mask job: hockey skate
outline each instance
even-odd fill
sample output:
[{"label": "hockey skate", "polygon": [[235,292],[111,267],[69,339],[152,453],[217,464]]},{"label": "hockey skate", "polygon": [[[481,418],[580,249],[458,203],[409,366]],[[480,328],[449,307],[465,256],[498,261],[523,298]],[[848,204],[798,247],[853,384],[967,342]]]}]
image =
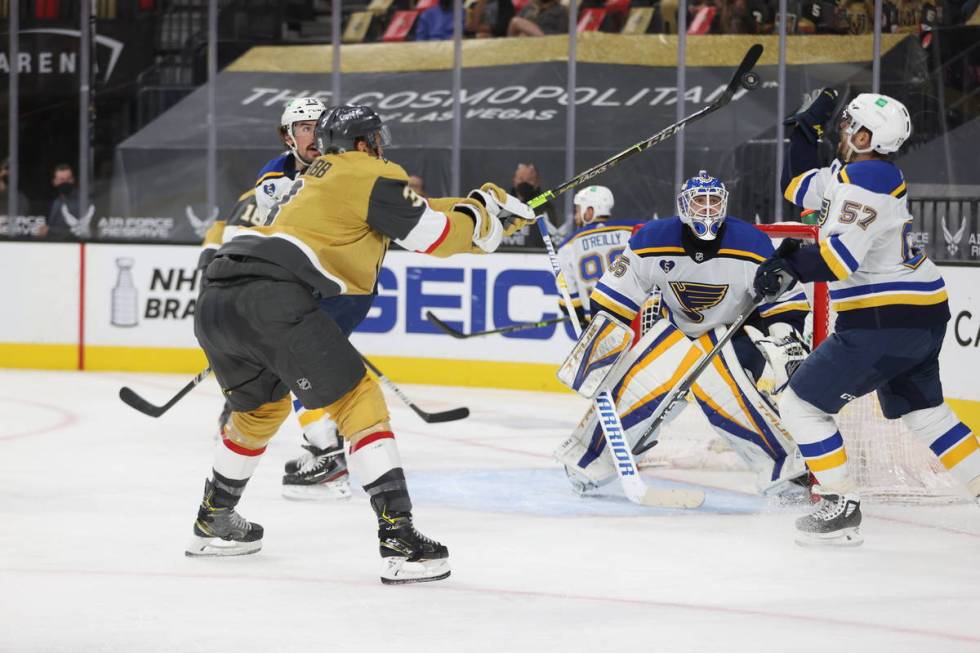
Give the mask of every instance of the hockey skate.
[{"label": "hockey skate", "polygon": [[[857,546],[863,543],[863,536],[858,532],[862,519],[860,508],[860,501],[855,495],[821,494],[819,502],[811,514],[800,518],[796,522],[797,533],[796,542],[804,546],[829,546],[846,547]],[[815,495],[819,493],[815,488]]]},{"label": "hockey skate", "polygon": [[262,545],[263,529],[261,525],[247,521],[232,508],[216,508],[212,503],[214,488],[212,481],[208,480],[205,486],[205,493],[193,529],[194,536],[184,553],[191,557],[247,555],[259,551]]},{"label": "hockey skate", "polygon": [[381,581],[385,584],[402,584],[433,581],[445,579],[450,575],[447,547],[424,536],[415,529],[410,515],[392,517],[383,516],[378,534],[382,561]]},{"label": "hockey skate", "polygon": [[347,464],[342,445],[326,449],[321,449],[309,444],[302,447],[307,450],[302,456],[286,463],[282,493],[284,498],[295,500],[347,499],[351,496]]}]

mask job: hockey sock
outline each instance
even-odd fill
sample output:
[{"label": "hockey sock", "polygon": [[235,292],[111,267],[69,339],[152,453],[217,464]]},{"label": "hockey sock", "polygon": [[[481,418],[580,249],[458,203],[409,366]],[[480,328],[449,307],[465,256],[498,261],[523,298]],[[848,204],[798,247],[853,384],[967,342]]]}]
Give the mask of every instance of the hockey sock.
[{"label": "hockey sock", "polygon": [[937,407],[914,411],[903,416],[903,422],[917,437],[926,443],[950,473],[970,489],[975,496],[980,496],[980,443],[974,433],[958,419],[947,404],[944,403]]},{"label": "hockey sock", "polygon": [[351,445],[349,459],[350,467],[363,484],[380,524],[390,523],[390,517],[408,515],[412,508],[396,442],[391,431],[379,430],[359,438]]},{"label": "hockey sock", "polygon": [[853,494],[855,490],[853,482],[848,475],[847,457],[843,439],[832,416],[800,398],[791,388],[786,388],[780,401],[780,415],[784,424],[795,439],[808,467],[826,493],[845,494]]},{"label": "hockey sock", "polygon": [[324,408],[307,410],[298,398],[293,398],[292,405],[298,421],[308,442],[319,449],[333,449],[340,445],[336,425],[331,419]]},{"label": "hockey sock", "polygon": [[238,502],[244,490],[245,486],[258,464],[266,447],[256,450],[248,449],[226,438],[222,438],[216,447],[213,466],[214,492],[211,502],[216,507],[224,507],[233,508]]}]

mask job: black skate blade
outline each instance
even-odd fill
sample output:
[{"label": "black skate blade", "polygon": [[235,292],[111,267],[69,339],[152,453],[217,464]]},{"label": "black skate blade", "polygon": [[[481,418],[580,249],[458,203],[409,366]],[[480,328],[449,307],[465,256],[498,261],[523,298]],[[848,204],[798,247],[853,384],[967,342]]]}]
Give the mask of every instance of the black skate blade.
[{"label": "black skate blade", "polygon": [[802,547],[813,548],[848,548],[860,546],[864,541],[863,535],[860,533],[859,528],[847,528],[837,532],[824,534],[808,533],[798,532],[795,540],[796,544]]},{"label": "black skate blade", "polygon": [[437,576],[420,578],[394,579],[388,579],[381,576],[381,583],[388,585],[398,585],[407,584],[428,582],[442,580],[448,578],[452,571],[446,571],[445,573]]}]

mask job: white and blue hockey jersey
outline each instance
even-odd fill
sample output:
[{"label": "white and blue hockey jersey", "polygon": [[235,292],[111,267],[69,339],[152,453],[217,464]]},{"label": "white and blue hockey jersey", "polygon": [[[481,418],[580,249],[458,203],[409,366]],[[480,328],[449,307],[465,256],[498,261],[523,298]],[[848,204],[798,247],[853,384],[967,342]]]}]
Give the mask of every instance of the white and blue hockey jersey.
[{"label": "white and blue hockey jersey", "polygon": [[820,211],[820,243],[802,248],[787,257],[803,281],[829,281],[832,308],[838,313],[835,329],[860,328],[903,328],[932,326],[945,323],[950,316],[944,281],[936,266],[919,250],[911,245],[912,218],[907,207],[907,188],[901,172],[891,161],[875,159],[810,170],[794,178],[785,189],[785,198],[799,206]]},{"label": "white and blue hockey jersey", "polygon": [[298,172],[294,155],[287,151],[269,161],[261,170],[255,185],[255,197],[257,208],[256,212],[257,224],[264,225],[266,218],[273,206],[289,191]]},{"label": "white and blue hockey jersey", "polygon": [[624,250],[636,226],[643,224],[644,220],[609,220],[607,221],[595,221],[576,230],[559,246],[558,255],[566,285],[574,308],[590,315],[587,299],[598,281],[609,267]]},{"label": "white and blue hockey jersey", "polygon": [[[631,322],[645,299],[656,287],[662,291],[662,304],[667,307],[670,319],[688,338],[698,338],[716,327],[730,325],[752,304],[753,282],[758,265],[774,252],[770,238],[752,225],[732,217],[727,217],[717,239],[710,241],[697,240],[677,216],[650,222],[633,235],[622,255],[601,278],[591,295],[594,310],[605,310],[627,323]],[[788,292],[776,302],[760,306],[749,323],[764,328],[776,321],[789,323],[801,332],[809,304],[802,289],[798,288]]]}]

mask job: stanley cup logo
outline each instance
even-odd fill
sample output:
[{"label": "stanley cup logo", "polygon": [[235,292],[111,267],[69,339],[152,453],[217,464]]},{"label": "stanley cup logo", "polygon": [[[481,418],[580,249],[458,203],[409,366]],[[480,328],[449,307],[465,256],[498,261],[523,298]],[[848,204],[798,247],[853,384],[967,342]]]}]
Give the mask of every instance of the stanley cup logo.
[{"label": "stanley cup logo", "polygon": [[118,271],[116,284],[111,293],[111,324],[118,327],[133,327],[138,325],[138,302],[137,291],[132,278],[132,268],[135,261],[131,258],[116,258],[116,264]]}]

